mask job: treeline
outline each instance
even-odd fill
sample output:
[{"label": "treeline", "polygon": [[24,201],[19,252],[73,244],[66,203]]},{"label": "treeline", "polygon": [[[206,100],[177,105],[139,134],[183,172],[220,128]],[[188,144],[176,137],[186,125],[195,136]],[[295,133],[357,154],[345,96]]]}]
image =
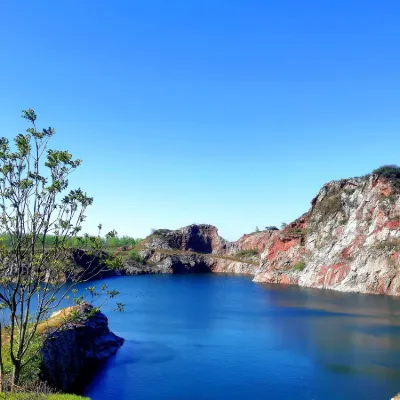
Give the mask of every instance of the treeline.
[{"label": "treeline", "polygon": [[[115,236],[116,237],[105,237],[101,239],[105,248],[116,248],[126,246],[134,246],[141,242],[143,239],[139,238],[135,238],[128,236],[123,236],[119,237]],[[82,236],[84,237],[77,237],[72,239],[68,239],[64,242],[67,247],[78,248],[85,248],[90,247],[90,237]],[[53,235],[47,235],[44,239],[44,246],[47,248],[51,248],[55,246],[57,238]],[[12,241],[10,236],[6,234],[0,234],[0,241],[7,247],[11,246]],[[38,238],[38,243],[43,243],[43,237]]]}]

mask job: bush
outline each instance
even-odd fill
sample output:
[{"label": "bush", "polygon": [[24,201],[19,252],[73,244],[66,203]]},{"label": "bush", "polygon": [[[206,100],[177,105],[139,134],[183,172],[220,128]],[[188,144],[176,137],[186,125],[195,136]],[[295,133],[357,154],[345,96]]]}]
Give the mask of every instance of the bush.
[{"label": "bush", "polygon": [[303,271],[306,266],[305,262],[303,261],[299,261],[301,262],[296,263],[293,267],[294,270],[299,271]]},{"label": "bush", "polygon": [[381,250],[394,251],[400,250],[400,239],[391,239],[380,242],[374,246],[374,247]]},{"label": "bush", "polygon": [[144,261],[143,257],[138,254],[133,248],[129,253],[129,260],[134,262],[143,263],[144,263]]},{"label": "bush", "polygon": [[267,226],[266,225],[265,230],[280,230],[275,226]]},{"label": "bush", "polygon": [[326,216],[334,215],[342,211],[343,211],[343,207],[341,199],[341,195],[340,193],[336,193],[325,198],[320,202],[315,207],[318,212],[320,212],[323,217],[328,217]]},{"label": "bush", "polygon": [[400,167],[396,165],[386,165],[378,168],[373,171],[372,174],[377,175],[381,177],[393,180],[393,179],[397,180],[398,178],[400,181]]},{"label": "bush", "polygon": [[250,249],[246,250],[241,250],[236,253],[236,256],[239,257],[246,257],[257,256],[258,254],[258,250],[256,249]]}]

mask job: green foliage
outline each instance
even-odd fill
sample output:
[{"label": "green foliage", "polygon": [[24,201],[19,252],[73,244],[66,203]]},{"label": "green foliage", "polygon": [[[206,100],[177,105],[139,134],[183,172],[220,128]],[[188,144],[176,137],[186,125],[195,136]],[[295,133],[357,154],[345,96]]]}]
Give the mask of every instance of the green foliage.
[{"label": "green foliage", "polygon": [[395,251],[400,250],[400,239],[391,239],[380,242],[374,246],[374,247],[381,250],[391,251]]},{"label": "green foliage", "polygon": [[322,216],[324,218],[334,215],[342,211],[343,211],[343,207],[341,199],[341,195],[340,193],[336,193],[331,195],[324,198],[323,200],[316,204],[315,211],[319,212]]},{"label": "green foliage", "polygon": [[[94,277],[99,271],[94,269],[92,276],[90,265],[84,270],[78,268],[70,262],[73,249],[83,243],[91,250],[94,257],[103,254],[105,240],[101,236],[101,224],[97,236],[79,236],[85,217],[86,210],[94,200],[79,188],[70,190],[68,187],[70,175],[81,164],[81,160],[73,158],[69,151],[49,149],[49,142],[55,132],[52,128],[36,129],[36,113],[30,108],[21,115],[32,124],[24,135],[18,134],[11,143],[6,137],[0,138],[0,230],[0,270],[5,271],[12,267],[12,274],[1,274],[0,309],[0,331],[2,335],[3,343],[0,354],[0,387],[7,387],[6,379],[13,388],[36,379],[38,374],[39,350],[42,335],[37,335],[40,324],[57,308],[60,302],[71,294],[70,289],[80,282]],[[96,290],[92,287],[88,294],[96,298]],[[112,298],[116,295],[114,291],[107,291],[108,298]],[[84,300],[79,297],[73,300],[79,303]]]},{"label": "green foliage", "polygon": [[265,230],[280,230],[275,226],[267,226],[266,225]]},{"label": "green foliage", "polygon": [[256,226],[255,231],[256,232],[260,232],[260,230],[258,226]]},{"label": "green foliage", "polygon": [[385,178],[391,181],[396,192],[398,193],[400,190],[400,167],[396,165],[385,165],[376,169],[371,173],[380,177]]},{"label": "green foliage", "polygon": [[346,217],[342,218],[339,222],[339,225],[346,225],[348,223],[349,219]]},{"label": "green foliage", "polygon": [[[39,350],[43,343],[43,338],[35,334],[22,360],[21,377],[21,381],[25,383],[31,383],[37,381],[40,371],[41,359]],[[5,375],[9,375],[12,373],[13,365],[10,356],[10,331],[9,327],[5,327],[3,331],[3,338],[2,349],[1,347]]]},{"label": "green foliage", "polygon": [[122,236],[120,237],[111,237],[106,239],[106,241],[105,245],[108,247],[113,247],[134,246],[141,242],[143,239],[139,238],[135,238],[127,236]]},{"label": "green foliage", "polygon": [[[141,242],[143,239],[139,238],[135,238],[127,236],[119,237],[115,236],[111,237],[100,238],[99,246],[110,248],[114,248],[126,246],[129,247],[134,246]],[[93,237],[87,235],[83,236],[78,236],[71,238],[66,238],[63,246],[73,248],[88,249],[93,247]],[[38,235],[36,239],[37,244],[42,245],[47,249],[51,249],[58,245],[59,239],[56,235]],[[6,247],[10,247],[14,238],[7,234],[0,235],[0,239]]]},{"label": "green foliage", "polygon": [[296,236],[303,235],[308,231],[304,228],[296,227],[291,227],[287,228],[286,231],[285,231],[287,235],[292,235]]},{"label": "green foliage", "polygon": [[5,400],[90,400],[89,398],[71,394],[54,394],[36,393],[26,393],[0,393],[1,398]]},{"label": "green foliage", "polygon": [[129,257],[127,258],[131,261],[140,263],[144,263],[144,261],[143,257],[138,254],[135,249],[132,249],[129,253]]},{"label": "green foliage", "polygon": [[306,263],[303,261],[301,261],[297,263],[293,266],[293,270],[299,271],[303,271],[306,266]]},{"label": "green foliage", "polygon": [[283,222],[281,224],[281,229],[284,229],[287,225],[287,223]]},{"label": "green foliage", "polygon": [[247,250],[242,250],[238,251],[235,255],[237,257],[248,257],[257,256],[259,254],[257,249],[249,249]]},{"label": "green foliage", "polygon": [[391,179],[399,179],[400,181],[400,167],[396,165],[385,165],[375,169],[372,173],[372,174],[377,175],[384,178]]}]

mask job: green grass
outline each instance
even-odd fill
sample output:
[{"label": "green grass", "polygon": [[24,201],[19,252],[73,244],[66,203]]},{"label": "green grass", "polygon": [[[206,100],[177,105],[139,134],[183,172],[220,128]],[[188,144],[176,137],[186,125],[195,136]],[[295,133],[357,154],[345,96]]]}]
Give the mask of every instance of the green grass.
[{"label": "green grass", "polygon": [[256,249],[249,249],[245,250],[241,250],[239,251],[234,255],[237,257],[242,257],[257,256],[258,254],[258,250]]},{"label": "green grass", "polygon": [[304,261],[301,261],[297,263],[293,266],[293,269],[299,271],[303,271],[306,266],[306,265]]},{"label": "green grass", "polygon": [[4,393],[0,393],[0,394],[4,399],[15,400],[48,400],[91,400],[87,397],[84,397],[71,394],[51,394],[47,395],[43,394],[33,394],[35,393],[29,394],[20,393],[16,394],[9,394],[5,395]]}]

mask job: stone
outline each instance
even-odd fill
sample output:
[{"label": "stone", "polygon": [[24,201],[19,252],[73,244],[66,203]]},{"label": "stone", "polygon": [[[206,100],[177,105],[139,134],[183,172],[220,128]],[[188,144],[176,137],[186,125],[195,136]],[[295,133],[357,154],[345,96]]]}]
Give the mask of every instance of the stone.
[{"label": "stone", "polygon": [[93,313],[93,306],[84,304],[73,308],[82,316],[78,322],[72,322],[67,324],[58,330],[54,328],[46,333],[46,338],[42,347],[41,352],[42,360],[40,377],[53,387],[64,392],[80,392],[89,376],[101,366],[104,361],[114,354],[123,343],[124,339],[120,338],[109,330],[107,317],[102,313],[98,311]]}]

